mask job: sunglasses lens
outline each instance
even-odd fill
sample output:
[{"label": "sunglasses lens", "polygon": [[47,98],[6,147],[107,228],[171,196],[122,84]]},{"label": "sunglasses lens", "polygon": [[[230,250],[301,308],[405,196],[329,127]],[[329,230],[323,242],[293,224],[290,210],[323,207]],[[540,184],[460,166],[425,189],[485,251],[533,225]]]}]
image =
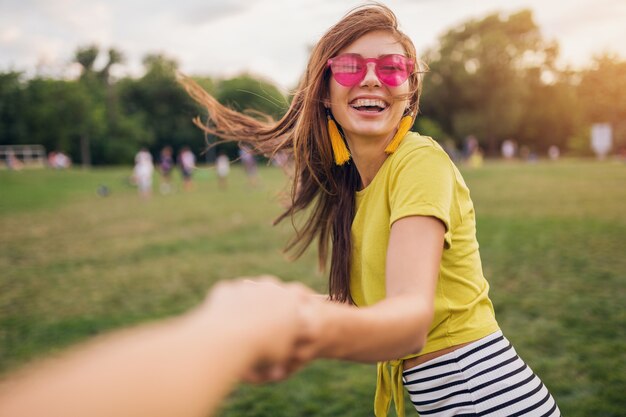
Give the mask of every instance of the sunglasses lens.
[{"label": "sunglasses lens", "polygon": [[388,55],[379,59],[376,68],[377,75],[382,82],[390,86],[398,86],[406,81],[412,71],[412,60],[402,55]]},{"label": "sunglasses lens", "polygon": [[365,76],[368,62],[375,62],[375,71],[377,76],[381,82],[389,86],[395,87],[400,85],[405,82],[413,70],[414,61],[400,54],[387,55],[377,59],[371,58],[366,60],[361,56],[357,54],[344,54],[331,59],[329,63],[334,79],[340,84],[347,87],[354,86],[363,80]]},{"label": "sunglasses lens", "polygon": [[345,54],[332,59],[331,64],[331,70],[336,81],[341,85],[349,87],[353,86],[360,82],[363,78],[365,67],[363,60],[360,56],[352,54]]}]

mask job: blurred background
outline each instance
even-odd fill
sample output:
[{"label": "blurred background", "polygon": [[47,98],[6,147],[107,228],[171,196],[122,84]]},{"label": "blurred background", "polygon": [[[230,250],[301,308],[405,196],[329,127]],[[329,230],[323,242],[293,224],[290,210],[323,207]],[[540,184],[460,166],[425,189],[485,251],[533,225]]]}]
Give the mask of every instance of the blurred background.
[{"label": "blurred background", "polygon": [[[175,81],[177,70],[192,77],[221,102],[238,110],[254,109],[278,118],[286,111],[311,48],[324,31],[360,2],[323,0],[193,1],[0,0],[0,372],[8,372],[30,360],[107,330],[179,313],[199,302],[217,280],[269,272],[326,291],[325,275],[318,270],[314,250],[291,263],[281,251],[292,232],[291,225],[270,226],[281,211],[280,197],[289,189],[280,161],[252,158],[235,144],[221,144],[206,151],[207,139],[190,121],[203,113]],[[424,79],[421,112],[413,129],[438,140],[459,166],[471,190],[477,212],[479,243],[499,322],[510,339],[551,390],[566,416],[623,416],[626,405],[626,259],[626,3],[620,0],[400,1],[387,1],[429,70]],[[371,414],[375,371],[374,366],[319,361],[284,383],[261,387],[242,386],[230,397],[220,416],[362,416]],[[187,147],[193,157],[186,174],[182,154]]]},{"label": "blurred background", "polygon": [[[254,108],[279,118],[288,106],[290,95],[304,69],[310,48],[326,29],[359,2],[345,1],[180,1],[175,6],[165,1],[3,1],[0,25],[0,144],[41,144],[47,152],[56,150],[68,153],[73,161],[88,165],[131,163],[138,148],[146,145],[153,153],[167,145],[178,148],[188,143],[197,154],[204,147],[197,130],[187,120],[200,112],[173,80],[177,70],[194,77],[219,100],[239,109]],[[499,155],[502,143],[509,138],[524,155],[546,155],[552,145],[563,155],[592,156],[591,128],[598,123],[604,153],[626,154],[626,106],[624,96],[626,89],[626,3],[616,0],[564,2],[483,0],[475,2],[390,1],[403,29],[411,36],[430,72],[425,78],[421,117],[417,121],[417,130],[461,150],[472,134],[487,157]]]}]

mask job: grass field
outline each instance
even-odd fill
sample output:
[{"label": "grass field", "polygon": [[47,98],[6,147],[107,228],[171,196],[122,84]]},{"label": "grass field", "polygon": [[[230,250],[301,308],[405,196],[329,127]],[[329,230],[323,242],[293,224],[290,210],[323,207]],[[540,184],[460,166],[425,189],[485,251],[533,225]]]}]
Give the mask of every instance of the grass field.
[{"label": "grass field", "polygon": [[[317,271],[315,255],[312,251],[296,262],[288,262],[281,249],[290,235],[289,224],[271,227],[271,220],[281,212],[277,197],[286,184],[281,172],[271,168],[261,169],[261,187],[250,188],[241,169],[232,170],[228,190],[219,190],[214,172],[208,168],[197,172],[194,191],[155,196],[143,202],[127,181],[130,169],[0,172],[0,372],[7,372],[32,359],[110,329],[178,313],[198,303],[215,281],[240,276],[273,273],[285,280],[299,280],[321,292],[326,288],[325,277]],[[520,353],[553,392],[564,416],[625,416],[626,398],[626,165],[612,162],[566,161],[558,163],[517,164],[487,163],[482,169],[462,170],[474,198],[483,264],[501,327]],[[226,417],[372,416],[375,366],[320,360],[285,382],[261,387],[241,386],[229,399],[219,415]],[[105,198],[95,192],[102,183],[112,192]],[[407,415],[417,415],[407,406]]]}]

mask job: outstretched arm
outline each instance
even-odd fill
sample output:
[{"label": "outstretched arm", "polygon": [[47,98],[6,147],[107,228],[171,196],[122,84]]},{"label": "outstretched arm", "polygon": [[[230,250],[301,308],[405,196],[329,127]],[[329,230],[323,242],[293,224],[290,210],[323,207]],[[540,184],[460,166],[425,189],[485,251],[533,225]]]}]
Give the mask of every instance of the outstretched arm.
[{"label": "outstretched arm", "polygon": [[249,368],[267,367],[286,360],[292,351],[301,324],[299,310],[307,298],[303,289],[282,285],[277,282],[252,285],[238,281],[218,284],[202,306],[180,317],[114,333],[74,349],[58,358],[44,361],[6,379],[0,386],[0,417],[73,416],[107,417],[154,416],[203,417],[209,415]]},{"label": "outstretched arm", "polygon": [[386,263],[386,298],[373,306],[361,308],[338,304],[328,303],[318,307],[320,327],[312,339],[318,341],[312,343],[309,351],[302,349],[300,354],[304,360],[311,356],[317,356],[371,362],[393,359],[418,352],[423,348],[434,312],[434,297],[443,249],[445,227],[440,221],[432,217],[414,216],[401,219],[394,223],[391,230]]}]

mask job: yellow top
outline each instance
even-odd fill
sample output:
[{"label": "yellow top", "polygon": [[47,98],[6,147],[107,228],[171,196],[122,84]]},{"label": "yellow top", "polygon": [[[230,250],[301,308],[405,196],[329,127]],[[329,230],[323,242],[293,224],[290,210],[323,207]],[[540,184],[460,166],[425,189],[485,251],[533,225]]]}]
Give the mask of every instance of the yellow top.
[{"label": "yellow top", "polygon": [[370,306],[385,298],[385,263],[391,225],[400,218],[411,216],[432,216],[442,221],[445,226],[444,246],[434,303],[434,317],[424,349],[420,352],[397,360],[378,363],[378,379],[375,402],[376,417],[386,416],[393,395],[398,416],[404,416],[402,376],[402,360],[479,339],[498,330],[492,304],[488,296],[489,286],[483,275],[476,236],[474,208],[468,189],[461,175],[446,153],[433,139],[409,131],[394,154],[387,158],[371,183],[364,189],[356,193],[356,211],[352,226],[352,263],[350,287],[352,297],[357,306]]}]

